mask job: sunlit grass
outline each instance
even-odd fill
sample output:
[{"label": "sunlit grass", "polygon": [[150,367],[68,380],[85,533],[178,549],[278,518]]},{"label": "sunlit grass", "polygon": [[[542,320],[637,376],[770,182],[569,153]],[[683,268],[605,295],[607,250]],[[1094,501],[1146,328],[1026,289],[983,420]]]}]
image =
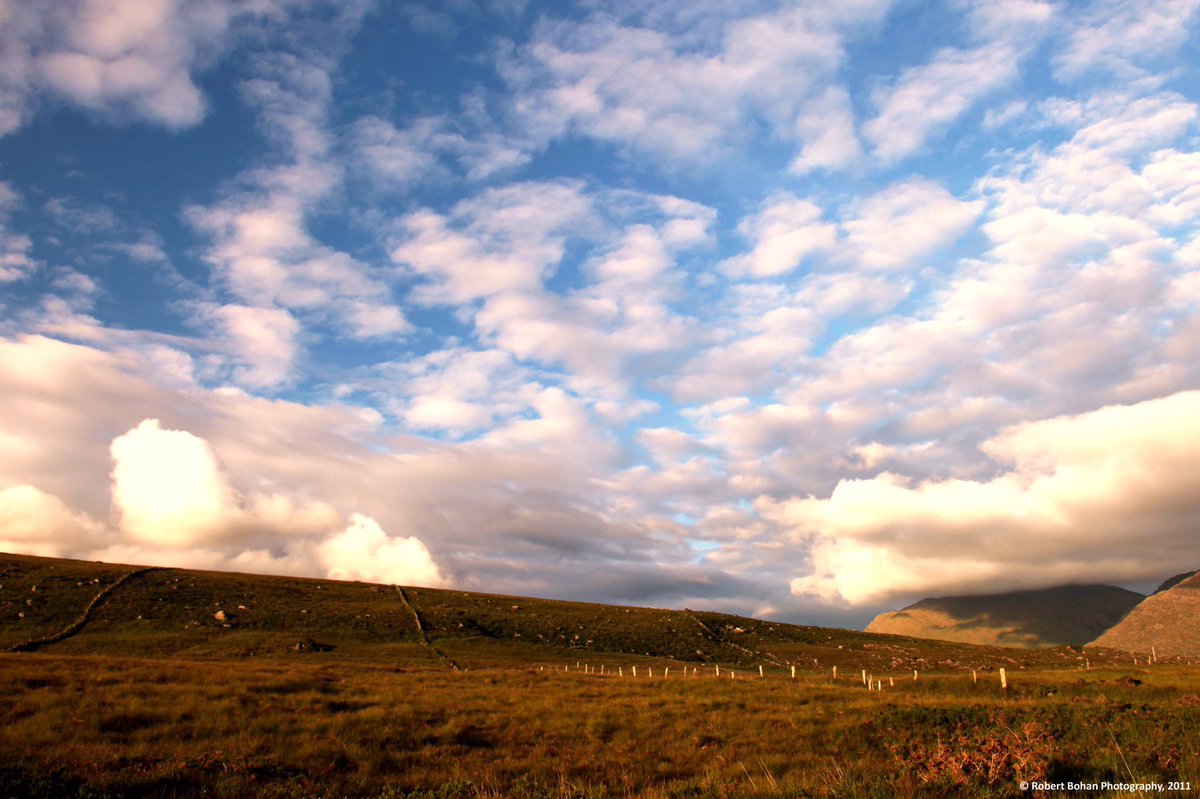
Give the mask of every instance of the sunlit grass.
[{"label": "sunlit grass", "polygon": [[1200,679],[1190,668],[1164,667],[1130,672],[1097,670],[1023,673],[1005,693],[994,679],[973,684],[969,674],[943,673],[871,692],[853,679],[681,676],[632,679],[558,670],[551,665],[460,671],[346,662],[178,661],[9,654],[0,661],[0,689],[11,699],[0,713],[0,749],[6,789],[51,797],[83,790],[83,795],[450,796],[810,796],[905,795],[919,791],[959,795],[1018,796],[1020,779],[1200,779]]}]

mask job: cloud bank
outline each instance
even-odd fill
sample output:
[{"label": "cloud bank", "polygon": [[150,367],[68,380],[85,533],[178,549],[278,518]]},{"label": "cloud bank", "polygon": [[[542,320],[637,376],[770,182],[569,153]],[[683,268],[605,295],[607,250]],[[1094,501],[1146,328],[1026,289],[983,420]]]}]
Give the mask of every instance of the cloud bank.
[{"label": "cloud bank", "polygon": [[1200,101],[1195,93],[1197,2],[887,2],[620,2],[611,4],[381,3],[316,0],[54,0],[0,5],[0,548],[78,557],[439,584],[497,592],[698,607],[854,625],[893,603],[926,594],[1109,581],[1140,588],[1182,568],[1195,527],[1194,393],[1200,384]]}]

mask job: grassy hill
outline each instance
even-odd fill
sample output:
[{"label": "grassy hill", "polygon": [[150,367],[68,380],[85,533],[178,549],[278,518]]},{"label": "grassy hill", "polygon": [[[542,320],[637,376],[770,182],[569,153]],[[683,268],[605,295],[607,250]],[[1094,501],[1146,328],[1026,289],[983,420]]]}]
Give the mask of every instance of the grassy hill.
[{"label": "grassy hill", "polygon": [[1117,624],[1096,639],[1093,645],[1140,653],[1155,653],[1159,656],[1200,657],[1200,574],[1191,573],[1174,582],[1168,581],[1168,587],[1161,589],[1137,606]]},{"label": "grassy hill", "polygon": [[1040,590],[973,596],[956,596],[924,599],[899,611],[881,614],[867,627],[867,631],[976,644],[1029,648],[1084,645],[1115,624],[1144,598],[1141,594],[1118,587],[1101,585],[1072,585]]},{"label": "grassy hill", "polygon": [[1200,779],[1200,683],[1190,662],[1163,657],[1153,667],[1114,650],[1008,649],[776,623],[714,613],[612,606],[361,583],[139,567],[0,555],[0,705],[0,796],[108,799],[158,797],[362,797],[366,799],[585,799],[710,797],[1019,796],[1021,780]]},{"label": "grassy hill", "polygon": [[[3,554],[0,558],[0,647],[53,653],[192,658],[245,657],[288,658],[312,654],[314,648],[337,660],[441,662],[470,668],[497,664],[660,661],[703,665],[823,673],[838,665],[844,674],[863,670],[987,669],[1005,665],[1024,667],[1073,663],[1082,656],[1071,649],[1034,653],[856,631],[794,625],[710,612],[627,607],[354,582],[128,566]],[[94,598],[107,590],[79,628],[61,640],[39,642],[77,621]]]}]

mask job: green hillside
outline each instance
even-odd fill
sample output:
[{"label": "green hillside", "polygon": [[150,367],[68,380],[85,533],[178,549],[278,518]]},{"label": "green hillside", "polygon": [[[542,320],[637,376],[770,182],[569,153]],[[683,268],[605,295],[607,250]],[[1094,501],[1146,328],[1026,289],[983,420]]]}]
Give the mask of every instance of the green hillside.
[{"label": "green hillside", "polygon": [[1023,796],[1026,780],[1193,780],[1200,778],[1200,701],[1195,668],[1186,659],[1165,657],[1156,662],[1108,649],[1007,649],[779,623],[714,613],[612,606],[361,583],[137,567],[6,555],[0,561],[0,687],[0,797],[115,799],[222,797],[409,799],[681,799],[888,796]]},{"label": "green hillside", "polygon": [[[118,565],[3,554],[0,558],[0,647],[49,653],[202,658],[290,658],[317,655],[339,660],[416,661],[471,668],[495,665],[664,661],[699,666],[811,673],[870,671],[952,670],[1075,665],[1084,656],[1068,647],[1035,652],[780,623],[711,612],[628,607],[352,582]],[[79,627],[59,640],[48,640],[74,623]],[[90,603],[102,595],[79,625]]]}]

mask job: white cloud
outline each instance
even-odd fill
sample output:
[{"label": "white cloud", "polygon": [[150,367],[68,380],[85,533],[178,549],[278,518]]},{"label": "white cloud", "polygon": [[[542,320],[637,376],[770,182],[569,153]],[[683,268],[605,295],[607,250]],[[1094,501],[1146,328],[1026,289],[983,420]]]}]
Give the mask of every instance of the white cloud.
[{"label": "white cloud", "polygon": [[1059,78],[1076,78],[1090,70],[1100,68],[1107,70],[1122,78],[1134,79],[1146,76],[1146,67],[1170,55],[1187,42],[1200,5],[1196,0],[1098,0],[1079,13],[1073,15],[1074,22],[1067,47],[1055,56],[1056,73]]},{"label": "white cloud", "polygon": [[793,581],[793,590],[862,605],[907,596],[972,591],[984,580],[992,592],[1072,581],[1098,582],[1152,579],[1193,558],[1194,534],[1200,515],[1197,469],[1200,454],[1200,392],[1185,392],[1128,406],[1111,406],[1087,413],[1018,424],[983,443],[982,449],[1006,470],[989,480],[933,480],[915,484],[894,475],[840,482],[829,497],[760,503],[765,514],[791,529],[796,541],[812,542],[813,575]]},{"label": "white cloud", "polygon": [[663,158],[668,165],[709,160],[730,145],[749,138],[751,123],[762,121],[780,138],[799,145],[796,169],[839,167],[849,162],[855,153],[812,122],[823,112],[833,112],[845,121],[845,103],[835,90],[813,97],[822,81],[832,80],[844,58],[844,38],[849,30],[880,22],[889,2],[869,2],[816,8],[800,7],[736,19],[723,18],[711,36],[694,38],[675,20],[646,13],[643,24],[620,22],[600,13],[579,21],[544,22],[530,43],[502,61],[501,70],[516,93],[511,110],[533,137],[544,140],[579,134],[614,142],[633,151]]},{"label": "white cloud", "polygon": [[947,49],[940,52],[927,64],[905,70],[892,87],[877,93],[875,101],[880,113],[863,125],[863,135],[873,146],[873,154],[884,162],[895,162],[919,150],[932,135],[959,117],[983,97],[1013,80],[1018,75],[1018,52],[1005,42],[988,44],[973,50]]},{"label": "white cloud", "polygon": [[[476,197],[458,204],[447,216],[426,209],[406,216],[401,222],[405,237],[393,251],[393,260],[430,281],[417,286],[412,295],[423,303],[462,305],[484,344],[509,352],[515,359],[566,368],[571,389],[600,399],[626,395],[631,378],[621,372],[637,359],[657,357],[683,346],[695,330],[694,322],[670,308],[683,278],[674,261],[680,252],[707,246],[713,210],[678,198],[619,191],[587,195],[578,184],[537,182],[486,190]],[[579,270],[584,284],[566,292],[550,290],[546,285],[561,265],[571,241],[588,249]],[[641,213],[644,221],[626,222]]]},{"label": "white cloud", "polygon": [[211,241],[204,258],[213,266],[217,284],[239,299],[207,315],[219,320],[224,331],[246,345],[245,360],[261,364],[241,373],[247,386],[269,386],[284,379],[295,351],[290,351],[302,321],[310,329],[327,325],[338,334],[360,340],[395,339],[413,329],[392,296],[391,275],[318,240],[309,230],[310,218],[343,181],[343,170],[330,153],[332,145],[326,122],[332,93],[329,75],[315,55],[311,61],[281,52],[259,60],[257,76],[243,84],[243,93],[259,114],[261,126],[285,161],[277,165],[248,170],[229,186],[223,198],[212,205],[187,207],[185,218]]},{"label": "white cloud", "polygon": [[234,365],[231,376],[236,383],[255,389],[268,389],[287,383],[293,375],[299,351],[298,338],[300,334],[300,323],[285,309],[226,304],[197,306],[197,316],[201,321],[210,322],[224,339],[228,356]]},{"label": "white cloud", "polygon": [[57,497],[26,484],[0,488],[0,550],[53,557],[59,557],[70,551],[103,544],[105,531],[102,525],[84,514],[73,511]]},{"label": "white cloud", "polygon": [[907,266],[919,266],[917,261],[954,241],[966,231],[984,208],[981,201],[965,202],[957,199],[939,184],[920,178],[913,178],[892,185],[858,202],[850,208],[842,224],[856,264],[867,270],[884,270]]},{"label": "white cloud", "polygon": [[184,431],[163,430],[157,419],[148,419],[112,442],[113,472],[113,501],[118,513],[120,529],[135,541],[169,547],[185,547],[227,535],[236,510],[234,494],[222,474],[215,454],[205,441]]},{"label": "white cloud", "polygon": [[350,137],[356,167],[367,181],[376,187],[396,191],[405,191],[429,182],[450,180],[452,174],[445,161],[454,160],[471,180],[483,180],[518,168],[530,160],[527,144],[511,133],[500,133],[484,112],[475,113],[472,128],[464,133],[460,119],[455,126],[447,117],[422,116],[399,128],[378,116],[368,115],[355,122]]},{"label": "white cloud", "polygon": [[508,291],[534,290],[554,271],[563,255],[567,236],[587,230],[593,212],[579,185],[562,183],[524,183],[488,190],[477,197],[459,203],[447,217],[427,209],[415,212],[400,220],[404,238],[392,251],[393,260],[431,281],[414,292],[418,298],[431,303],[463,303]]},{"label": "white cloud", "polygon": [[317,547],[318,557],[327,570],[328,578],[436,587],[446,582],[424,544],[416,537],[397,538],[387,535],[375,519],[359,514],[352,514],[350,525],[341,532],[326,539]]},{"label": "white cloud", "polygon": [[1021,61],[1044,34],[1055,13],[1055,7],[1049,3],[1032,0],[1007,0],[1003,2],[967,3],[972,34],[982,43],[972,49],[946,48],[937,51],[927,63],[905,69],[891,86],[877,91],[873,99],[880,113],[863,125],[863,137],[873,145],[874,155],[886,163],[893,163],[916,152],[931,138],[961,116],[979,101],[1017,78]]},{"label": "white cloud", "polygon": [[538,386],[530,382],[531,377],[515,364],[509,354],[500,350],[468,350],[461,347],[431,352],[423,357],[385,367],[387,378],[369,386],[388,398],[400,394],[405,398],[392,409],[413,429],[446,431],[457,435],[492,427],[500,420],[527,411]]},{"label": "white cloud", "polygon": [[[406,555],[423,564],[412,538],[420,539],[444,581],[481,590],[616,598],[613,588],[587,582],[597,568],[631,568],[645,576],[638,591],[663,581],[673,568],[666,554],[675,541],[653,517],[643,518],[640,506],[600,489],[620,458],[618,449],[595,424],[586,402],[560,389],[536,387],[524,412],[501,420],[484,435],[458,444],[383,431],[381,415],[363,407],[306,405],[282,399],[270,400],[164,378],[153,361],[138,351],[105,353],[94,348],[33,337],[0,344],[0,486],[30,485],[59,498],[69,513],[106,519],[111,505],[163,521],[157,532],[143,525],[140,539],[114,531],[96,541],[67,537],[43,540],[65,556],[113,561],[326,576],[332,568],[367,569],[359,557],[326,564],[319,553],[322,543],[342,536],[353,513],[372,518],[390,535],[381,541],[368,523],[341,541],[350,549],[392,559],[399,570]],[[115,496],[110,493],[113,464],[106,442],[117,439],[134,446],[121,454],[128,475],[200,475],[188,491],[174,483],[158,498],[126,479]],[[204,522],[216,514],[230,521],[219,531]]]},{"label": "white cloud", "polygon": [[789,165],[789,170],[794,173],[801,174],[820,169],[832,170],[848,167],[858,162],[863,154],[855,127],[855,122],[849,93],[843,87],[831,86],[802,107],[795,122],[796,137],[802,144],[800,151]]},{"label": "white cloud", "polygon": [[236,28],[243,22],[256,23],[277,15],[296,3],[291,0],[140,0],[134,3],[117,0],[48,0],[36,3],[6,2],[0,8],[0,60],[5,71],[0,93],[0,136],[17,128],[31,117],[39,96],[45,93],[102,116],[116,119],[135,118],[177,129],[196,125],[205,115],[206,103],[193,76],[208,67],[237,35]]},{"label": "white cloud", "polygon": [[20,196],[10,183],[0,180],[0,284],[22,280],[31,274],[38,264],[31,258],[32,240],[26,235],[14,233],[9,230],[12,214],[21,204]]},{"label": "white cloud", "polygon": [[822,221],[823,211],[819,206],[790,194],[769,196],[759,213],[744,218],[738,225],[738,232],[753,245],[750,253],[729,259],[722,264],[722,270],[734,277],[747,276],[757,278],[777,277],[796,269],[807,258],[833,249],[837,236],[836,225]]},{"label": "white cloud", "polygon": [[332,527],[338,518],[335,510],[324,502],[297,504],[283,495],[258,493],[245,497],[232,486],[210,443],[186,431],[164,430],[157,419],[147,419],[114,440],[110,449],[113,461],[112,498],[122,534],[133,543],[168,549],[186,549],[200,545],[239,543],[251,536],[310,536]]}]

